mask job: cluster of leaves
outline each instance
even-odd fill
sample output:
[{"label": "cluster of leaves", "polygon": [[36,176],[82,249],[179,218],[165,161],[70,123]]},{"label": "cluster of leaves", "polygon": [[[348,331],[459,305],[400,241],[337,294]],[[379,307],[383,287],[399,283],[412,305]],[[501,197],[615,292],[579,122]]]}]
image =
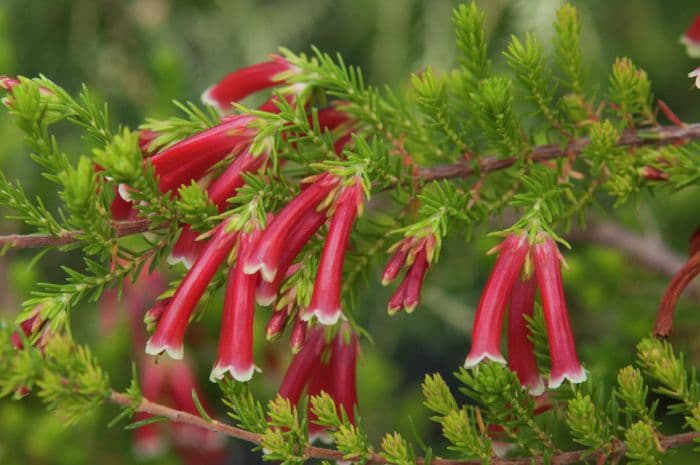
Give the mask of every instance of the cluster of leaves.
[{"label": "cluster of leaves", "polygon": [[[462,369],[455,375],[464,386],[459,389],[474,403],[459,405],[443,378],[439,374],[427,375],[423,384],[426,407],[433,412],[449,444],[447,449],[461,459],[478,458],[488,462],[495,459],[490,446],[496,441],[513,445],[513,456],[541,456],[546,459],[561,454],[573,459],[569,463],[591,457],[616,457],[624,454],[634,464],[660,464],[666,449],[664,442],[664,426],[659,419],[659,396],[676,400],[666,408],[668,414],[684,416],[686,428],[698,432],[699,391],[700,387],[693,370],[688,370],[681,356],[676,355],[668,342],[648,337],[639,343],[637,366],[627,366],[618,371],[617,386],[607,400],[603,390],[595,389],[592,380],[577,388],[571,386],[567,392],[551,391],[537,400],[522,390],[515,375],[502,365],[490,363],[470,372]],[[575,456],[562,450],[570,439],[583,447]],[[569,440],[562,436],[562,425],[567,427]],[[649,396],[650,389],[657,395]]]},{"label": "cluster of leaves", "polygon": [[110,396],[111,392],[108,378],[87,346],[77,345],[67,336],[58,334],[52,335],[40,349],[32,346],[30,341],[20,331],[14,334],[20,335],[24,349],[15,350],[11,342],[12,329],[3,325],[0,329],[0,397],[12,395],[16,398],[20,398],[34,391],[45,403],[49,410],[56,412],[66,424],[71,424],[93,413]]}]

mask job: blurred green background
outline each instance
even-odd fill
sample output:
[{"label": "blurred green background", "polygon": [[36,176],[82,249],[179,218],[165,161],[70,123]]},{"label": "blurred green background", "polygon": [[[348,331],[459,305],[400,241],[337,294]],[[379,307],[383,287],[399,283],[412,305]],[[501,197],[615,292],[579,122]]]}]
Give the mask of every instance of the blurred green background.
[{"label": "blurred green background", "polygon": [[[454,39],[450,19],[454,2],[446,0],[201,0],[0,0],[0,74],[45,75],[74,92],[85,82],[97,98],[109,101],[112,120],[136,127],[146,116],[162,117],[173,113],[172,99],[197,100],[201,91],[230,70],[262,60],[279,46],[306,52],[312,43],[329,52],[339,51],[349,63],[361,66],[370,83],[403,88],[410,73],[430,65],[439,70],[449,69],[455,55]],[[413,315],[388,318],[384,307],[392,289],[382,289],[373,278],[357,313],[375,339],[375,345],[364,342],[359,371],[360,405],[365,424],[375,443],[382,433],[393,429],[434,442],[438,435],[421,404],[419,383],[425,372],[439,371],[448,379],[467,353],[473,311],[493,260],[483,253],[495,244],[480,228],[467,243],[462,236],[449,239],[440,262],[428,275],[421,306]],[[580,9],[583,23],[583,44],[591,85],[601,95],[606,88],[608,70],[615,56],[629,56],[650,75],[656,97],[663,99],[684,121],[700,121],[700,94],[685,75],[698,64],[687,57],[678,39],[700,8],[697,0],[595,0],[572,2]],[[575,242],[573,251],[565,253],[570,267],[564,278],[581,358],[593,375],[612,383],[617,369],[632,360],[635,343],[649,332],[668,277],[637,265],[618,251]],[[157,459],[141,460],[130,450],[130,432],[104,426],[118,411],[110,408],[77,426],[66,429],[31,396],[23,402],[0,400],[0,464],[74,464],[181,463],[173,451]],[[683,256],[688,236],[699,226],[697,188],[677,193],[643,194],[613,218],[624,227],[666,244]],[[534,31],[544,39],[551,37],[551,23],[561,2],[554,0],[512,1],[477,1],[485,12],[492,57],[497,67],[504,66],[500,53],[511,35]],[[0,259],[0,306],[4,319],[12,318],[37,281],[64,279],[57,265],[66,261],[78,263],[75,256],[52,252],[31,268],[27,266],[33,253],[11,251]],[[116,388],[123,389],[128,383],[131,350],[125,326],[111,337],[99,337],[97,307],[84,306],[73,317],[77,338],[95,346]],[[4,112],[0,117],[0,165],[10,179],[20,179],[27,190],[52,200],[51,186],[38,176],[18,131]],[[688,352],[689,363],[700,362],[698,301],[688,297],[680,303],[674,342]],[[287,362],[286,343],[259,349],[258,359],[264,370],[254,383],[262,397],[272,397]],[[214,401],[218,390],[206,381],[213,354],[218,318],[214,311],[199,328],[209,345],[198,354],[201,381]],[[229,440],[225,464],[259,463],[246,445]],[[3,214],[1,233],[26,231]],[[64,148],[81,150],[81,142],[72,134],[65,134]],[[668,463],[684,463],[686,451],[667,458]],[[601,210],[592,213],[593,221],[612,221]],[[221,413],[222,404],[212,402]]]}]

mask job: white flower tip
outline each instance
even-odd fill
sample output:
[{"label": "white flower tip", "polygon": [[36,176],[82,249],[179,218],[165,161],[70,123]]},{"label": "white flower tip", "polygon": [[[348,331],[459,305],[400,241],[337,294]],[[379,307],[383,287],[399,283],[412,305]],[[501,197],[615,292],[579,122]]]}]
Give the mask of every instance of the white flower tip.
[{"label": "white flower tip", "polygon": [[504,457],[515,448],[514,444],[501,441],[491,441],[491,448],[493,452],[496,457],[500,458]]},{"label": "white flower tip", "polygon": [[309,312],[309,314],[316,316],[319,323],[323,325],[328,326],[335,325],[338,321],[341,315],[341,309],[339,308],[329,311],[323,311],[320,307]]},{"label": "white flower tip", "polygon": [[166,450],[165,442],[159,436],[152,436],[154,437],[139,438],[135,441],[134,450],[136,455],[141,458],[153,458],[162,455]]},{"label": "white flower tip", "polygon": [[308,439],[309,443],[320,442],[326,445],[330,445],[333,444],[333,440],[331,436],[324,430],[317,430],[309,432]]},{"label": "white flower tip", "polygon": [[188,256],[184,255],[176,255],[172,253],[166,258],[166,262],[171,266],[174,266],[181,262],[188,270],[192,267],[193,261]]},{"label": "white flower tip", "polygon": [[472,368],[479,364],[482,361],[486,359],[490,360],[496,363],[506,364],[505,358],[499,353],[492,353],[484,352],[477,354],[473,354],[470,352],[465,361],[464,366],[466,368]]},{"label": "white flower tip", "polygon": [[545,392],[545,385],[544,381],[542,377],[538,375],[537,379],[533,382],[528,383],[527,387],[529,391],[530,395],[537,397],[541,395]]},{"label": "white flower tip", "polygon": [[255,372],[255,366],[251,364],[250,368],[239,369],[232,365],[233,364],[223,365],[217,363],[213,368],[210,374],[210,381],[215,382],[223,378],[226,373],[230,373],[234,380],[241,382],[246,382],[251,380],[254,372]]},{"label": "white flower tip", "polygon": [[257,273],[259,270],[261,273],[262,279],[267,282],[273,282],[276,274],[277,270],[276,268],[268,267],[263,261],[257,260],[259,261],[246,261],[244,268],[244,274],[251,275]]},{"label": "white flower tip", "polygon": [[118,186],[118,192],[121,198],[126,201],[130,202],[131,201],[131,197],[129,191],[130,187],[127,184],[121,183]]},{"label": "white flower tip", "polygon": [[202,93],[200,98],[202,102],[207,105],[211,106],[217,109],[222,114],[226,113],[227,109],[217,100],[210,94],[215,86],[211,85]]},{"label": "white flower tip", "polygon": [[149,355],[157,356],[164,352],[167,353],[169,357],[175,360],[182,360],[184,355],[184,351],[182,345],[175,347],[163,343],[159,344],[153,343],[151,337],[146,344],[145,352]]},{"label": "white flower tip", "polygon": [[561,373],[556,376],[550,377],[549,384],[549,389],[556,389],[561,386],[561,385],[566,378],[572,383],[577,384],[586,381],[587,375],[585,369],[581,366],[575,370],[568,372]]},{"label": "white flower tip", "polygon": [[255,292],[256,303],[261,306],[265,307],[270,305],[274,302],[276,295],[266,292],[268,290],[263,290],[259,288]]}]

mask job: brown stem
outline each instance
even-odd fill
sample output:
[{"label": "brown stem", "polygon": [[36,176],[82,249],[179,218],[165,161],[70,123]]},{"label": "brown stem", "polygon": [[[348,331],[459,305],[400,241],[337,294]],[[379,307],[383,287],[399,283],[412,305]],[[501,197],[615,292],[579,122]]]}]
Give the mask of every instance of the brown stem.
[{"label": "brown stem", "polygon": [[[81,235],[81,231],[69,231],[57,236],[46,234],[28,234],[30,235],[14,234],[0,236],[0,248],[34,248],[65,245],[77,241]],[[147,231],[150,227],[150,223],[148,219],[131,220],[115,222],[113,224],[116,236],[120,237]]]},{"label": "brown stem", "polygon": [[[676,126],[660,126],[656,128],[640,131],[629,130],[624,132],[618,142],[618,146],[636,147],[648,145],[654,145],[658,146],[674,144],[678,142],[700,139],[700,123],[680,127]],[[480,158],[478,170],[470,163],[463,161],[450,164],[421,168],[417,170],[416,177],[423,181],[428,181],[469,176],[478,172],[487,173],[504,169],[509,167],[516,163],[517,157],[503,158],[493,156]],[[527,158],[534,162],[540,162],[578,154],[586,148],[591,141],[587,138],[573,140],[568,146],[563,147],[557,144],[551,144],[534,147]]]},{"label": "brown stem", "polygon": [[[210,422],[201,417],[156,403],[144,398],[135,409],[139,412],[165,417],[173,421],[196,426],[255,444],[261,444],[261,435],[215,420]],[[592,454],[585,450],[566,452],[553,455],[549,457],[549,463],[557,465],[564,465],[578,462],[586,458],[597,458],[608,455],[623,455],[627,449],[623,442],[618,441],[611,447],[596,450]],[[699,431],[661,437],[660,443],[664,450],[676,448],[690,444],[700,436]],[[308,445],[304,452],[304,457],[326,460],[343,460],[343,454],[336,450]],[[544,458],[539,456],[508,459],[494,458],[490,461],[494,465],[515,465],[544,464]],[[481,465],[482,461],[478,460],[462,460],[433,457],[431,463],[437,465]],[[113,391],[109,400],[113,403],[126,406],[132,404],[131,398],[126,394]],[[380,465],[388,463],[380,454],[372,453],[366,463],[370,465]],[[417,458],[416,465],[422,465],[426,462],[424,458]]]},{"label": "brown stem", "polygon": [[676,303],[681,294],[690,283],[700,272],[700,252],[696,252],[674,276],[666,290],[660,304],[653,330],[655,336],[666,337],[670,335],[673,329],[673,318],[675,311]]},{"label": "brown stem", "polygon": [[[479,158],[478,170],[472,163],[461,161],[449,164],[417,168],[413,180],[417,182],[425,182],[462,177],[467,177],[479,172],[483,174],[505,169],[516,163],[517,157],[505,157],[488,156]],[[700,123],[680,127],[676,126],[660,126],[655,128],[642,130],[628,130],[623,133],[618,142],[618,146],[637,147],[647,145],[663,146],[691,140],[700,140]],[[80,231],[70,231],[59,236],[45,235],[12,235],[0,236],[0,247],[7,246],[18,248],[30,248],[63,245],[77,241],[80,235]],[[583,151],[590,141],[587,137],[574,140],[565,147],[555,144],[550,144],[533,147],[528,157],[531,162],[540,162],[559,158],[575,156]],[[149,229],[148,220],[140,219],[114,223],[117,236],[121,236],[143,232]]]}]

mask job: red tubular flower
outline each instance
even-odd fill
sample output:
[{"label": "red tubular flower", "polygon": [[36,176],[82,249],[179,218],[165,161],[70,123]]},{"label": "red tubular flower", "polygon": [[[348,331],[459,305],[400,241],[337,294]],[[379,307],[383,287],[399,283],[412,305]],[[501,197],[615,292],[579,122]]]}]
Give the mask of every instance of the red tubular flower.
[{"label": "red tubular flower", "polygon": [[[169,381],[168,385],[170,397],[175,409],[199,416],[199,411],[193,399],[193,391],[197,394],[203,409],[212,417],[212,409],[208,406],[201,387],[198,385],[193,367],[189,360],[185,359],[181,362],[176,362],[169,364],[168,369]],[[176,422],[172,424],[174,440],[177,446],[200,450],[213,451],[223,449],[224,439],[221,434],[199,427]]]},{"label": "red tubular flower", "polygon": [[239,69],[225,76],[222,80],[208,88],[202,95],[202,101],[217,108],[222,112],[229,111],[232,102],[236,102],[256,92],[281,84],[288,73],[296,71],[296,67],[280,56],[273,55],[271,60]]},{"label": "red tubular flower", "polygon": [[409,313],[413,312],[419,303],[421,291],[424,279],[429,266],[425,247],[421,247],[415,256],[414,260],[400,285],[392,296],[389,302],[389,313],[392,314],[403,308]]},{"label": "red tubular flower", "polygon": [[506,301],[519,274],[528,252],[528,242],[527,235],[512,233],[498,246],[499,256],[484,289],[475,316],[472,333],[472,347],[465,361],[465,368],[473,367],[485,358],[501,363],[505,363],[500,347],[502,324],[506,309]]},{"label": "red tubular flower", "polygon": [[[256,118],[248,115],[239,115],[224,120],[219,124],[181,141],[160,152],[148,159],[155,170],[162,178],[167,173],[183,172],[188,170],[202,172],[225,157],[235,149],[248,143],[255,134],[255,130],[247,126]],[[198,176],[194,176],[190,179],[194,179]]]},{"label": "red tubular flower", "polygon": [[326,210],[318,211],[315,209],[309,209],[303,214],[289,234],[287,238],[279,259],[277,272],[272,282],[261,280],[256,291],[256,300],[258,304],[263,306],[270,305],[274,300],[284,279],[288,276],[288,272],[293,261],[299,253],[326,220]]},{"label": "red tubular flower", "polygon": [[[267,152],[256,156],[245,150],[228,166],[224,172],[207,187],[207,195],[216,206],[219,212],[224,212],[228,201],[244,183],[243,174],[257,171],[267,160]],[[185,225],[168,258],[170,264],[182,262],[189,268],[194,260],[200,253],[206,241],[196,241],[199,234],[191,229],[189,225]]]},{"label": "red tubular flower", "polygon": [[321,327],[315,327],[308,336],[307,342],[299,353],[294,356],[285,374],[282,382],[278,391],[278,395],[283,398],[287,399],[293,404],[298,403],[304,388],[309,378],[311,371],[321,355],[325,345],[324,329]]},{"label": "red tubular flower", "polygon": [[284,329],[286,325],[289,318],[289,311],[287,306],[282,309],[275,311],[269,319],[266,328],[266,339],[269,341],[274,341],[280,336]]},{"label": "red tubular flower", "polygon": [[304,315],[305,321],[315,316],[322,325],[332,325],[336,323],[341,314],[340,299],[342,276],[345,254],[354,222],[362,203],[362,185],[358,179],[350,185],[343,188],[340,194],[329,226],[328,233],[321,256],[309,308]]},{"label": "red tubular flower", "polygon": [[685,34],[681,37],[680,42],[686,46],[686,50],[688,55],[693,58],[700,58],[700,15],[697,15],[688,29]]},{"label": "red tubular flower", "polygon": [[212,380],[223,378],[225,373],[229,372],[235,380],[243,382],[248,381],[252,378],[255,368],[253,357],[253,330],[255,303],[255,289],[260,275],[250,275],[244,273],[243,264],[253,249],[258,235],[258,230],[254,229],[249,233],[240,233],[238,255],[235,266],[231,269],[227,283],[223,317],[219,341],[218,357],[210,376]]},{"label": "red tubular flower", "polygon": [[[324,392],[334,397],[334,388],[333,377],[334,375],[330,361],[325,362],[320,355],[310,374],[308,381],[307,393],[308,397],[317,396]],[[318,418],[309,407],[308,412],[308,441],[311,443],[318,440],[327,444],[332,441],[325,428],[315,422]]]},{"label": "red tubular flower", "polygon": [[530,339],[530,333],[525,316],[532,317],[534,313],[534,304],[537,287],[537,278],[533,275],[525,281],[517,279],[513,286],[510,297],[510,304],[508,316],[508,328],[507,332],[508,348],[508,365],[511,371],[515,372],[522,385],[527,387],[532,395],[536,396],[543,394],[545,387],[542,377],[539,373],[533,345]]},{"label": "red tubular flower", "polygon": [[218,226],[212,238],[206,245],[204,249],[181,283],[158,322],[156,329],[146,345],[146,354],[157,355],[164,351],[171,357],[175,359],[181,359],[183,355],[183,344],[184,334],[190,318],[200,298],[222,262],[228,255],[236,240],[238,234],[227,231],[228,221]]},{"label": "red tubular flower", "polygon": [[558,388],[565,378],[574,383],[579,383],[585,381],[586,373],[578,359],[571,329],[563,290],[560,266],[560,254],[554,241],[547,234],[540,234],[537,241],[533,246],[533,256],[547,330],[551,361],[551,370],[549,382],[549,388]]},{"label": "red tubular flower", "polygon": [[301,319],[298,311],[291,333],[289,343],[292,353],[298,353],[304,346],[306,341],[306,337],[308,325],[307,322]]},{"label": "red tubular flower", "polygon": [[315,209],[331,192],[339,182],[338,178],[329,174],[323,174],[301,192],[297,197],[287,204],[284,208],[266,228],[261,237],[254,252],[245,263],[245,273],[252,274],[261,271],[262,277],[265,281],[272,282],[276,276],[283,249],[287,246],[287,240],[291,231],[307,211]]},{"label": "red tubular flower", "polygon": [[331,360],[332,380],[332,392],[339,415],[342,407],[351,423],[355,424],[354,410],[357,403],[356,378],[356,364],[358,349],[357,338],[356,334],[352,331],[347,323],[343,324],[335,338],[333,344]]}]

